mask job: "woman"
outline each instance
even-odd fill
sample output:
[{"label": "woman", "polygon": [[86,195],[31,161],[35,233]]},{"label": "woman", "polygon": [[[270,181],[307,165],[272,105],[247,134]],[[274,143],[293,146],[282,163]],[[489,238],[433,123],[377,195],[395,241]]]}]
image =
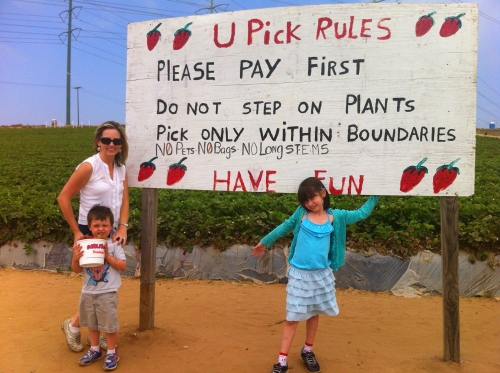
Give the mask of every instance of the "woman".
[{"label": "woman", "polygon": [[[99,204],[109,207],[113,212],[115,224],[111,233],[113,242],[117,242],[123,246],[126,242],[129,212],[129,197],[125,162],[128,155],[128,144],[124,131],[117,122],[107,121],[98,127],[95,133],[93,144],[96,154],[82,162],[68,180],[57,199],[61,210],[74,235],[74,243],[84,236],[91,234],[87,224],[87,213],[94,205]],[[78,311],[72,318],[64,321],[61,326],[66,338],[68,346],[73,352],[79,352],[83,350],[80,339],[79,316]],[[80,202],[78,222],[75,218],[71,200],[80,192]],[[106,348],[105,339],[101,337],[101,348]]]}]

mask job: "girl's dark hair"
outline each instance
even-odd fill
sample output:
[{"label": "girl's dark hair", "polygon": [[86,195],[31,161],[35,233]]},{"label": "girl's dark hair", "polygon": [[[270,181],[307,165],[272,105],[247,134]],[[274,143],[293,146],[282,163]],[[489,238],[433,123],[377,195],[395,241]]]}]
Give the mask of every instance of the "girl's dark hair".
[{"label": "girl's dark hair", "polygon": [[114,129],[118,131],[123,142],[121,147],[121,151],[115,156],[115,164],[119,166],[124,165],[128,156],[128,152],[129,148],[127,138],[125,132],[118,122],[112,121],[107,121],[100,125],[96,130],[93,145],[94,150],[98,153],[98,143],[100,140],[105,129]]},{"label": "girl's dark hair", "polygon": [[90,226],[93,220],[99,220],[103,221],[107,219],[109,219],[111,226],[113,226],[114,222],[114,217],[112,212],[111,209],[105,206],[98,205],[94,205],[89,211],[87,217],[88,225]]},{"label": "girl's dark hair", "polygon": [[301,182],[297,193],[297,197],[299,202],[303,208],[307,209],[305,204],[308,200],[313,198],[317,195],[324,189],[326,194],[323,200],[323,207],[326,211],[330,206],[330,201],[328,192],[322,182],[318,178],[314,177],[309,177]]}]

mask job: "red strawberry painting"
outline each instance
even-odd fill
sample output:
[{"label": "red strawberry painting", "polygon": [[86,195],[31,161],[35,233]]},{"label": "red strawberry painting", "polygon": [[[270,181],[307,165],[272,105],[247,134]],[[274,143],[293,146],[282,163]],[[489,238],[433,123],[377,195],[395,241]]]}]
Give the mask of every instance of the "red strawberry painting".
[{"label": "red strawberry painting", "polygon": [[187,157],[183,157],[178,163],[175,163],[169,166],[169,169],[167,175],[167,179],[166,183],[170,186],[180,181],[184,176],[186,171],[187,171],[187,167],[181,163],[188,158]]},{"label": "red strawberry painting", "polygon": [[449,164],[438,167],[435,174],[433,178],[433,189],[435,194],[436,194],[450,186],[454,182],[456,178],[459,173],[459,169],[453,165],[461,158],[455,160]]},{"label": "red strawberry painting", "polygon": [[428,159],[424,158],[423,160],[419,162],[416,166],[410,166],[405,169],[402,174],[400,182],[400,191],[406,193],[410,191],[417,186],[428,172],[427,168],[421,165]]},{"label": "red strawberry painting", "polygon": [[157,44],[160,39],[161,35],[160,31],[158,31],[159,26],[163,23],[159,23],[155,28],[147,33],[147,46],[149,51],[152,51]]},{"label": "red strawberry painting", "polygon": [[154,172],[156,169],[156,164],[152,163],[155,159],[159,158],[155,156],[155,157],[150,160],[146,162],[141,163],[140,166],[138,177],[138,181],[140,182],[147,179],[152,176]]},{"label": "red strawberry painting", "polygon": [[193,23],[191,22],[187,24],[183,28],[179,29],[174,33],[173,48],[174,50],[178,50],[182,48],[188,41],[191,35],[191,31],[187,28]]},{"label": "red strawberry painting", "polygon": [[465,15],[465,13],[462,13],[457,16],[447,17],[440,30],[440,36],[444,37],[448,37],[453,35],[461,28],[462,24],[460,18],[461,17]]},{"label": "red strawberry painting", "polygon": [[437,12],[432,12],[427,15],[420,17],[415,26],[415,32],[417,37],[420,37],[424,35],[431,29],[434,24],[434,19],[433,21],[432,15],[436,13]]}]

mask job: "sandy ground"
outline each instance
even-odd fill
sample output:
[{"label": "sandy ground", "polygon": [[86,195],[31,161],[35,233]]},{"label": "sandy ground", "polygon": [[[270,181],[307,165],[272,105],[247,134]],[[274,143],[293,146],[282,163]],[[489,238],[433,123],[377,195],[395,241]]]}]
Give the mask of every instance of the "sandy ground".
[{"label": "sandy ground", "polygon": [[[120,292],[119,316],[121,327],[118,340],[121,359],[117,370],[124,372],[208,372],[269,373],[277,357],[285,311],[285,284],[261,285],[246,282],[158,279],[156,284],[155,329],[147,331],[138,331],[140,279],[124,278]],[[442,372],[479,373],[500,372],[500,302],[494,299],[482,298],[460,298],[461,364],[443,361],[442,300],[441,296],[431,296],[415,299],[396,297],[389,294],[352,290],[338,290],[337,295],[341,314],[337,317],[321,317],[314,350],[324,373],[382,372]],[[83,353],[73,353],[67,347],[59,324],[76,310],[82,279],[68,273],[56,273],[0,269],[0,372],[102,372],[103,359],[87,367],[80,367],[76,362]],[[299,355],[299,349],[304,341],[305,325],[300,323],[289,357],[290,373],[306,372]],[[87,331],[82,329],[82,340],[86,339]]]}]

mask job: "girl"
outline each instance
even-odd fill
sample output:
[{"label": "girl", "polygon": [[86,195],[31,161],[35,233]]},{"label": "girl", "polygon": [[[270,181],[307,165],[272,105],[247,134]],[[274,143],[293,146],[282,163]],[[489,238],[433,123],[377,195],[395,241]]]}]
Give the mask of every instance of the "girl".
[{"label": "girl", "polygon": [[318,326],[319,314],[334,316],[338,315],[339,311],[335,295],[335,280],[332,271],[344,265],[344,259],[346,235],[346,226],[366,218],[372,211],[380,197],[372,195],[359,210],[350,211],[330,208],[329,196],[322,182],[314,176],[306,179],[300,184],[297,195],[300,205],[288,219],[263,238],[253,249],[253,256],[258,257],[278,239],[293,230],[293,237],[288,258],[290,266],[287,272],[288,277],[286,306],[287,314],[282,336],[278,361],[273,367],[272,373],[284,373],[288,371],[287,357],[299,321],[306,320],[306,338],[301,353],[301,358],[310,373],[320,372],[320,367],[312,350],[314,340]]}]

